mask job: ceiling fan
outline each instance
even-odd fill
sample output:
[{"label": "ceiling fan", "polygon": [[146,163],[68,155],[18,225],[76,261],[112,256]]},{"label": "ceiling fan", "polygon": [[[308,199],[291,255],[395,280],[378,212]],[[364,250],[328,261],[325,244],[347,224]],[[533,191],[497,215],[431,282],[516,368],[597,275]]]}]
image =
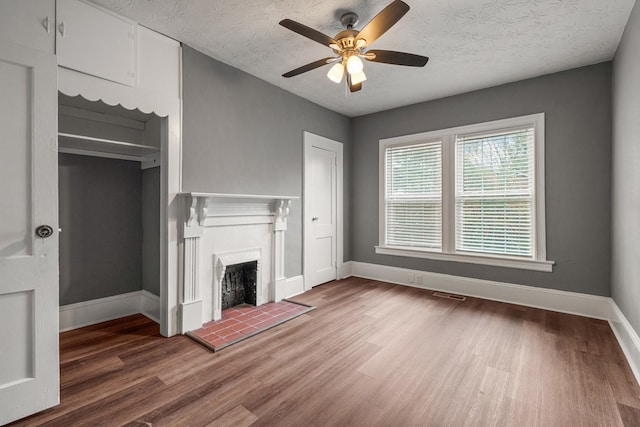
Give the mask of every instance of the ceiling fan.
[{"label": "ceiling fan", "polygon": [[408,53],[385,50],[366,50],[370,45],[400,20],[411,8],[401,0],[394,0],[379,13],[366,25],[359,31],[352,28],[357,24],[358,17],[356,13],[350,12],[343,14],[340,20],[346,29],[331,37],[291,19],[283,19],[279,24],[297,33],[332,49],[337,56],[324,58],[310,63],[283,74],[287,78],[295,76],[331,63],[335,63],[327,74],[328,78],[336,83],[340,83],[345,75],[350,92],[356,92],[362,89],[362,82],[366,80],[366,76],[363,70],[364,66],[361,58],[374,62],[398,65],[421,67],[425,65],[430,58]]}]

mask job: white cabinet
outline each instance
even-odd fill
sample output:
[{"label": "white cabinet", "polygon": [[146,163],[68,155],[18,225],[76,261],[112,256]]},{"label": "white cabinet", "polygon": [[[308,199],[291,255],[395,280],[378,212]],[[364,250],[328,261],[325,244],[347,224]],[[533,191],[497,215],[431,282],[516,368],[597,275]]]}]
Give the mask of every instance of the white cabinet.
[{"label": "white cabinet", "polygon": [[137,25],[130,21],[78,0],[57,0],[57,15],[56,34],[58,65],[108,80],[129,86],[133,86],[135,81],[137,33]]},{"label": "white cabinet", "polygon": [[54,33],[55,23],[55,0],[0,0],[0,40],[7,41],[31,48],[49,53],[54,53],[55,41]]}]

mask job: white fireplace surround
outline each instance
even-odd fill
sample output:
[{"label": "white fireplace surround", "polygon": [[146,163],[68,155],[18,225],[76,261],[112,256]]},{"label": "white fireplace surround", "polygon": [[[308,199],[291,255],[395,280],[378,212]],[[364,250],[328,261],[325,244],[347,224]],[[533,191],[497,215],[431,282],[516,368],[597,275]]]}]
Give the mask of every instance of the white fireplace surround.
[{"label": "white fireplace surround", "polygon": [[180,332],[185,333],[201,327],[204,322],[221,319],[221,286],[226,266],[253,261],[258,263],[256,296],[258,305],[271,301],[278,301],[284,298],[286,282],[284,274],[284,238],[291,201],[299,197],[208,193],[182,193],[181,249],[181,272],[180,303],[178,315]]}]

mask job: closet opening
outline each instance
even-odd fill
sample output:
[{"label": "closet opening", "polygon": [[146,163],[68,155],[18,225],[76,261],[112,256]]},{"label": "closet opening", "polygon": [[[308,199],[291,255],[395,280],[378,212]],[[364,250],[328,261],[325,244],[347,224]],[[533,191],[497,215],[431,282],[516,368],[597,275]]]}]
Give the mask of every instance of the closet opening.
[{"label": "closet opening", "polygon": [[59,304],[61,308],[88,305],[103,307],[105,313],[94,313],[85,320],[76,318],[71,326],[61,320],[61,330],[71,329],[130,314],[137,310],[158,322],[160,315],[161,257],[161,197],[162,137],[168,119],[136,110],[128,110],[120,105],[110,106],[100,101],[88,101],[80,96],[72,97],[59,93],[58,130],[60,254],[60,289]]}]

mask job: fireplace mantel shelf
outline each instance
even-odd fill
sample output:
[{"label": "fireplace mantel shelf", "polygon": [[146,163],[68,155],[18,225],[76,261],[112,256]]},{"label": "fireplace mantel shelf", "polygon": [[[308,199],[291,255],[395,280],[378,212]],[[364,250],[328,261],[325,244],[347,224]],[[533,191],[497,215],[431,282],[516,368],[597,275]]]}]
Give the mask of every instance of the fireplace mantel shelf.
[{"label": "fireplace mantel shelf", "polygon": [[180,193],[181,196],[188,196],[201,198],[205,198],[238,199],[243,199],[266,200],[296,200],[300,198],[297,196],[267,195],[238,194],[220,193],[189,192],[188,192],[184,193]]},{"label": "fireplace mantel shelf", "polygon": [[208,218],[230,217],[239,218],[245,216],[268,215],[274,215],[278,224],[286,221],[292,200],[300,199],[296,196],[253,195],[243,194],[205,193],[199,192],[179,193],[185,202],[186,214],[184,218],[186,228],[204,226]]}]

